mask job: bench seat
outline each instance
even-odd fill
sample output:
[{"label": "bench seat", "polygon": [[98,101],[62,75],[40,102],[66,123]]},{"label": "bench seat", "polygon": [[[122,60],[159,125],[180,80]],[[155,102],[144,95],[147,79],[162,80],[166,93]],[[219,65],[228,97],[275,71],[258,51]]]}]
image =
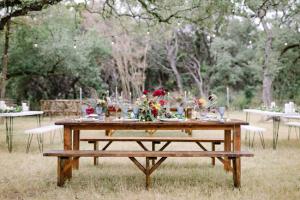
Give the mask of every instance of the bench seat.
[{"label": "bench seat", "polygon": [[[89,136],[85,136],[80,138],[80,141],[86,141],[94,145],[94,150],[99,150],[99,142],[108,142],[102,149],[102,150],[106,150],[112,143],[113,142],[137,142],[140,147],[145,151],[149,151],[149,149],[141,142],[152,142],[152,151],[156,151],[156,144],[160,144],[161,142],[165,142],[165,144],[157,151],[163,151],[170,143],[175,142],[193,142],[197,144],[203,151],[207,151],[207,148],[202,145],[201,143],[211,143],[211,150],[215,152],[216,146],[224,142],[224,140],[222,139],[208,139],[189,137],[157,137],[147,136],[141,137],[143,136],[131,137],[126,137],[104,136],[96,136],[98,137],[93,136],[93,137]],[[98,165],[98,157],[94,157],[94,165]],[[211,157],[211,161],[212,165],[215,165],[215,157]],[[152,163],[155,163],[155,159],[152,159]],[[219,160],[222,162],[221,158]]]},{"label": "bench seat", "polygon": [[28,135],[26,149],[26,153],[28,153],[30,148],[33,136],[34,135],[35,135],[37,136],[38,146],[41,153],[43,150],[43,135],[46,134],[51,134],[50,137],[50,142],[52,143],[54,139],[55,133],[63,130],[63,126],[61,125],[46,125],[48,126],[43,126],[35,128],[25,130],[24,133]]},{"label": "bench seat", "polygon": [[[71,179],[72,175],[72,158],[87,157],[128,157],[146,176],[146,188],[149,189],[150,185],[150,175],[165,161],[167,157],[226,157],[232,160],[233,167],[232,171],[233,173],[234,187],[240,187],[240,177],[241,173],[240,168],[240,157],[250,157],[255,156],[251,153],[247,152],[237,152],[215,151],[117,151],[85,150],[51,150],[43,153],[44,156],[53,156],[58,157],[58,173],[57,186],[63,186],[66,179]],[[146,164],[144,167],[135,157],[146,157]],[[154,165],[150,166],[150,159],[153,157],[161,157]]]},{"label": "bench seat", "polygon": [[162,142],[205,142],[210,142],[221,143],[225,141],[222,139],[208,139],[189,137],[150,137],[152,136],[146,137],[117,137],[113,136],[109,137],[105,136],[101,137],[90,137],[86,136],[80,138],[80,141],[96,142],[97,141],[135,141]]},{"label": "bench seat", "polygon": [[235,152],[213,151],[107,151],[95,150],[97,151],[91,150],[50,150],[52,151],[47,151],[43,153],[44,156],[67,157],[225,157],[225,156],[230,158],[243,157],[252,157],[253,155],[252,153],[244,152]]}]

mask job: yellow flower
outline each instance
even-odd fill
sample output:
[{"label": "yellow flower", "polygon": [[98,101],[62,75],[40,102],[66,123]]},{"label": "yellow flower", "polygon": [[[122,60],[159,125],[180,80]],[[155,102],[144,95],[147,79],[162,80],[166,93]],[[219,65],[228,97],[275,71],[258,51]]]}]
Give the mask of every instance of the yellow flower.
[{"label": "yellow flower", "polygon": [[161,106],[159,103],[155,103],[154,105],[155,109],[160,110]]},{"label": "yellow flower", "polygon": [[198,105],[203,106],[207,103],[206,102],[205,99],[201,98],[199,99],[198,100]]}]

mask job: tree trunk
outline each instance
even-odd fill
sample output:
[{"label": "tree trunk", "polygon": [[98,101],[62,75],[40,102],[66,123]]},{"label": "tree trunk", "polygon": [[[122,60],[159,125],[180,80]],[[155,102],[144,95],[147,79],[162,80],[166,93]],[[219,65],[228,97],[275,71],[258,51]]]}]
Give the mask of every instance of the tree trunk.
[{"label": "tree trunk", "polygon": [[183,93],[183,86],[180,74],[178,70],[177,69],[177,60],[178,46],[176,33],[174,33],[174,35],[173,39],[170,40],[172,41],[168,41],[166,45],[167,53],[167,59],[174,74],[176,79],[177,86],[179,90],[180,93]]},{"label": "tree trunk", "polygon": [[266,33],[267,37],[264,50],[264,60],[262,68],[263,70],[263,89],[262,94],[263,102],[265,106],[270,106],[272,99],[272,86],[273,78],[271,73],[270,72],[270,63],[272,47],[272,42],[273,38],[271,29],[269,29],[264,19],[261,20],[264,31]]},{"label": "tree trunk", "polygon": [[1,99],[5,98],[6,88],[7,75],[8,69],[8,56],[9,42],[10,24],[10,19],[6,24],[6,26],[4,38],[4,48],[2,62],[2,75],[0,85],[0,91],[1,89],[0,97]]}]

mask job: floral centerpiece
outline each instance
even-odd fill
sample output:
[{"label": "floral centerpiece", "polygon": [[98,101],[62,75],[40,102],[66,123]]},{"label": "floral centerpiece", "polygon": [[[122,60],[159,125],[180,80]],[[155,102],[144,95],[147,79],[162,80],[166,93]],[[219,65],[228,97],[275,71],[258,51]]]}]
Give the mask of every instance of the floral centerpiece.
[{"label": "floral centerpiece", "polygon": [[201,110],[199,111],[215,112],[216,112],[217,104],[217,96],[215,94],[211,94],[208,98],[207,100],[203,98],[196,99],[195,102],[196,106]]},{"label": "floral centerpiece", "polygon": [[165,90],[161,88],[161,89],[156,90],[152,93],[148,90],[144,91],[142,96],[136,100],[135,105],[135,107],[139,110],[135,110],[135,114],[137,118],[141,121],[153,121],[163,114],[165,111],[164,106],[165,106],[167,102],[164,98],[166,94]]},{"label": "floral centerpiece", "polygon": [[13,107],[9,106],[8,107],[5,103],[5,101],[0,101],[0,113],[9,113],[20,112],[22,111],[22,107],[20,106]]}]

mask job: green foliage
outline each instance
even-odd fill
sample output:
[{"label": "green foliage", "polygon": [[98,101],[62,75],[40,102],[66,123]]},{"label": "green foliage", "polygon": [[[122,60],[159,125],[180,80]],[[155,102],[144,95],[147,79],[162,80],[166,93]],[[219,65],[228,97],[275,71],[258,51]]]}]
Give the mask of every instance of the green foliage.
[{"label": "green foliage", "polygon": [[[92,89],[100,92],[107,89],[107,85],[101,80],[101,61],[110,51],[105,41],[99,37],[95,32],[87,31],[82,31],[74,20],[74,12],[70,12],[66,7],[58,6],[45,11],[35,17],[39,20],[33,26],[29,25],[32,21],[26,19],[22,20],[23,25],[18,27],[11,36],[9,71],[8,96],[18,100],[27,99],[32,99],[36,101],[43,99],[68,98],[77,98],[79,87],[83,88],[85,95],[89,95],[89,91]],[[47,20],[49,16],[52,16],[51,20]]]}]

